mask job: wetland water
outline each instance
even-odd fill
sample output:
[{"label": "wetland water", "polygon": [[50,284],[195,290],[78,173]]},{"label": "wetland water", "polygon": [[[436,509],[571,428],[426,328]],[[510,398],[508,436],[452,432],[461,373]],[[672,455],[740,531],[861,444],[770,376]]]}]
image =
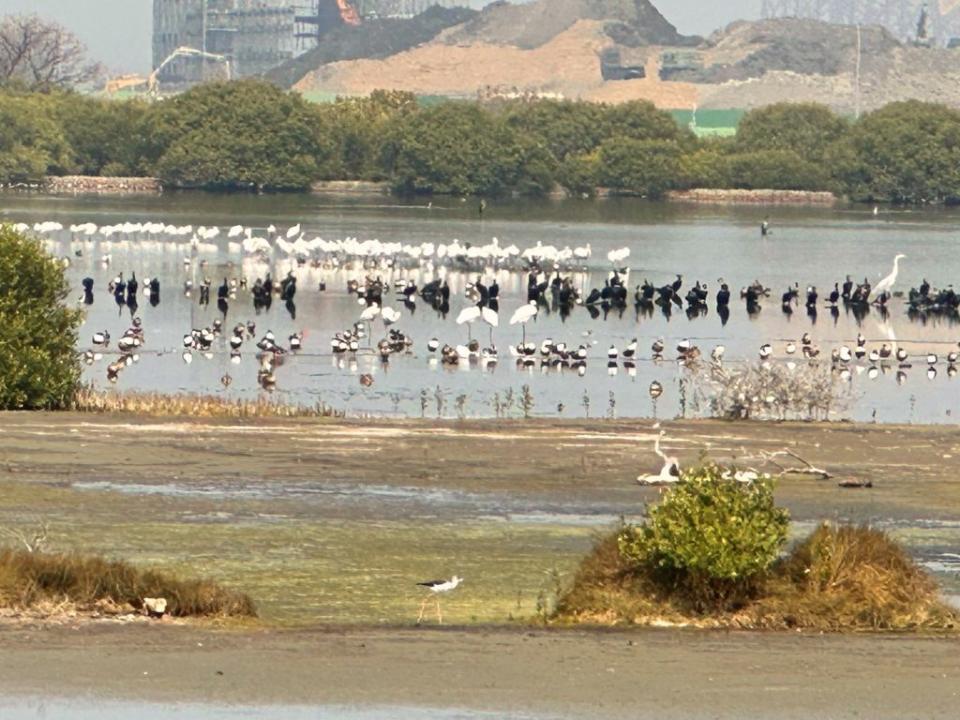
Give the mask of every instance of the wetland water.
[{"label": "wetland water", "polygon": [[[80,334],[80,350],[88,349],[94,332],[107,330],[115,341],[130,324],[131,310],[118,306],[105,286],[117,273],[161,280],[161,303],[154,308],[143,298],[137,310],[147,337],[138,363],[123,371],[116,386],[107,384],[105,368],[111,354],[86,368],[85,378],[100,387],[146,391],[215,393],[234,398],[258,395],[256,350],[248,343],[237,365],[230,362],[227,339],[234,324],[255,319],[258,337],[271,329],[282,346],[292,332],[304,331],[303,350],[279,367],[274,397],[292,403],[323,403],[352,415],[421,416],[444,416],[491,417],[496,395],[515,398],[509,413],[518,414],[522,386],[531,388],[534,415],[572,418],[590,416],[646,417],[706,414],[706,404],[678,366],[672,348],[687,337],[707,355],[716,344],[724,344],[728,363],[754,361],[763,342],[773,343],[775,362],[783,362],[785,343],[809,331],[828,366],[830,349],[864,335],[872,349],[894,336],[912,355],[912,367],[897,380],[897,363],[880,366],[873,380],[866,360],[853,364],[850,381],[837,380],[845,405],[833,417],[865,421],[934,423],[953,422],[960,380],[942,359],[931,379],[924,356],[957,350],[960,329],[948,318],[909,319],[902,299],[893,298],[886,319],[874,311],[860,318],[842,308],[834,317],[823,300],[846,274],[875,281],[889,273],[894,254],[905,253],[896,290],[906,291],[926,278],[936,287],[949,286],[960,272],[955,246],[960,212],[944,210],[884,210],[874,215],[869,208],[761,208],[652,204],[636,200],[491,203],[481,218],[473,201],[441,200],[406,203],[389,197],[221,196],[194,193],[129,198],[57,197],[8,194],[1,196],[4,221],[113,224],[150,221],[198,227],[245,225],[263,235],[271,223],[281,232],[300,222],[307,237],[377,239],[384,242],[485,244],[495,237],[504,245],[592,246],[588,271],[572,273],[584,295],[604,282],[611,248],[630,247],[629,308],[593,317],[581,306],[565,318],[544,309],[527,326],[527,341],[550,340],[591,347],[586,373],[518,367],[506,348],[522,339],[519,326],[508,326],[509,317],[526,299],[526,274],[501,270],[495,274],[501,287],[501,327],[491,331],[479,322],[471,331],[486,347],[492,339],[499,349],[499,364],[489,369],[465,362],[451,369],[431,362],[425,345],[432,336],[452,345],[465,342],[471,330],[454,322],[459,311],[470,304],[461,291],[476,273],[448,272],[452,295],[445,319],[422,300],[411,313],[398,300],[389,303],[403,314],[394,327],[414,338],[413,352],[382,365],[373,348],[386,331],[380,319],[374,321],[364,349],[355,356],[334,356],[329,343],[334,333],[348,328],[359,318],[357,299],[346,290],[348,280],[379,274],[387,282],[410,279],[420,286],[436,277],[431,269],[326,269],[303,266],[277,252],[268,263],[230,253],[225,232],[186,268],[187,238],[113,236],[113,242],[70,242],[70,232],[49,233],[52,252],[72,259],[68,274],[78,297],[81,278],[95,280],[95,296]],[[269,269],[277,280],[292,270],[298,279],[295,319],[279,301],[257,315],[249,292],[241,290],[229,310],[210,360],[198,353],[188,366],[181,358],[183,335],[223,317],[216,307],[216,287],[226,278],[263,277]],[[685,311],[638,313],[632,303],[633,288],[647,278],[660,287],[680,273],[685,277],[681,295],[698,280],[710,288],[707,313],[689,317]],[[779,296],[792,283],[817,286],[821,298],[815,318],[800,305],[789,317],[781,311]],[[758,314],[749,317],[737,290],[758,279],[773,291]],[[621,349],[634,337],[640,342],[635,368],[608,369],[606,353],[611,344]],[[722,323],[712,299],[721,276],[734,292],[729,320]],[[197,284],[209,276],[214,300],[205,307],[182,293],[185,280]],[[667,348],[663,362],[651,361],[650,344],[662,337]],[[654,407],[646,390],[654,379],[666,389]],[[768,216],[775,232],[762,240],[757,227]],[[374,377],[370,388],[358,382],[363,373]],[[227,374],[233,382],[225,389],[220,380]]]}]

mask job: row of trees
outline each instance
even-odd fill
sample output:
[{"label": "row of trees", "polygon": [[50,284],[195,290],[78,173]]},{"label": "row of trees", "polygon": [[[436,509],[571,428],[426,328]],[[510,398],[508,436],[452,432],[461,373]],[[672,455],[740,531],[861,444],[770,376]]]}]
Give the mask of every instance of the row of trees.
[{"label": "row of trees", "polygon": [[160,103],[106,101],[66,92],[3,91],[0,97],[0,182],[32,181],[51,174],[154,175],[170,186],[228,189],[300,190],[319,180],[388,180],[398,192],[453,194],[545,194],[560,186],[572,192],[592,194],[599,186],[616,192],[657,198],[669,190],[695,187],[834,191],[856,200],[913,203],[960,201],[960,111],[932,103],[897,102],[853,121],[816,104],[778,104],[747,113],[733,139],[701,139],[646,101],[612,106],[570,101],[505,102],[496,104],[449,102],[423,107],[408,93],[384,92],[319,106],[257,80],[205,85]]}]

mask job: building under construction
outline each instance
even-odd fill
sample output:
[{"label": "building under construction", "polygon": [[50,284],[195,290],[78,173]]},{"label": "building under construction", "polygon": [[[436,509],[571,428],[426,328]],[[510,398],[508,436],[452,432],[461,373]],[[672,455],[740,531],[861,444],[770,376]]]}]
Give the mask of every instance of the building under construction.
[{"label": "building under construction", "polygon": [[900,40],[923,45],[948,45],[952,39],[960,37],[960,0],[933,0],[929,3],[922,0],[763,0],[762,13],[764,18],[792,17],[819,20],[840,24],[880,25]]},{"label": "building under construction", "polygon": [[[155,70],[163,66],[158,79],[166,86],[182,87],[224,74],[224,67],[230,77],[245,77],[262,74],[322,42],[326,32],[343,25],[361,25],[365,18],[411,17],[434,5],[449,7],[469,5],[468,0],[153,0],[153,66]],[[179,48],[191,48],[193,54],[177,53]]]}]

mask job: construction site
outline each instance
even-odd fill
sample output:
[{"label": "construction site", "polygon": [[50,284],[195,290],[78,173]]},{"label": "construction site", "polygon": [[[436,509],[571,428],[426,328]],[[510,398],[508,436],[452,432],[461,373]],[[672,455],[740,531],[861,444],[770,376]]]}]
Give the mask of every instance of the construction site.
[{"label": "construction site", "polygon": [[261,75],[316,47],[327,33],[344,26],[358,26],[368,19],[414,17],[434,5],[453,7],[467,5],[468,1],[450,0],[153,0],[153,84],[163,83],[166,89],[175,90],[209,79],[247,77]]},{"label": "construction site", "polygon": [[[815,101],[852,116],[898,100],[917,99],[960,105],[960,0],[762,0],[763,20],[734,22],[706,37],[683,35],[650,0],[499,0],[476,10],[468,0],[154,0],[154,72],[148,84],[152,92],[175,93],[204,80],[258,76],[317,101],[368,94],[377,89],[405,90],[423,98],[564,98],[613,103],[643,100],[682,114],[698,131],[726,133],[744,110],[782,101]],[[709,117],[724,118],[710,127]]]}]

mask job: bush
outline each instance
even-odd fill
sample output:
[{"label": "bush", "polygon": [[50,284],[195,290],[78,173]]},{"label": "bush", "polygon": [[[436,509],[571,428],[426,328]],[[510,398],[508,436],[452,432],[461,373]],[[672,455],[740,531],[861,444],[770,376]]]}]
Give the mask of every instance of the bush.
[{"label": "bush", "polygon": [[770,627],[818,627],[831,630],[852,629],[890,630],[921,627],[934,628],[954,628],[957,614],[942,604],[936,582],[908,556],[904,549],[883,532],[865,527],[843,526],[838,527],[824,524],[798,545],[777,569],[777,580],[772,592],[755,608],[756,625]]},{"label": "bush", "polygon": [[698,612],[736,608],[757,595],[786,542],[790,514],[775,505],[772,482],[761,480],[747,484],[723,480],[724,471],[714,464],[684,474],[681,482],[670,490],[659,504],[649,509],[647,521],[639,527],[627,527],[619,535],[620,553],[640,573],[650,575],[669,594],[678,595]]},{"label": "bush", "polygon": [[177,580],[162,573],[140,570],[126,563],[107,560],[101,557],[70,554],[31,553],[25,550],[2,550],[0,554],[0,606],[26,610],[48,603],[56,605],[65,601],[84,611],[95,609],[99,603],[106,602],[118,606],[128,605],[140,610],[145,597],[165,598],[168,602],[168,613],[174,616],[256,617],[256,608],[247,595],[223,588],[209,580]]},{"label": "bush", "polygon": [[22,235],[9,226],[1,226],[0,231],[0,410],[34,409],[61,409],[67,407],[76,392],[80,376],[80,367],[75,348],[81,314],[63,305],[69,291],[61,264],[46,254],[38,242]]}]

